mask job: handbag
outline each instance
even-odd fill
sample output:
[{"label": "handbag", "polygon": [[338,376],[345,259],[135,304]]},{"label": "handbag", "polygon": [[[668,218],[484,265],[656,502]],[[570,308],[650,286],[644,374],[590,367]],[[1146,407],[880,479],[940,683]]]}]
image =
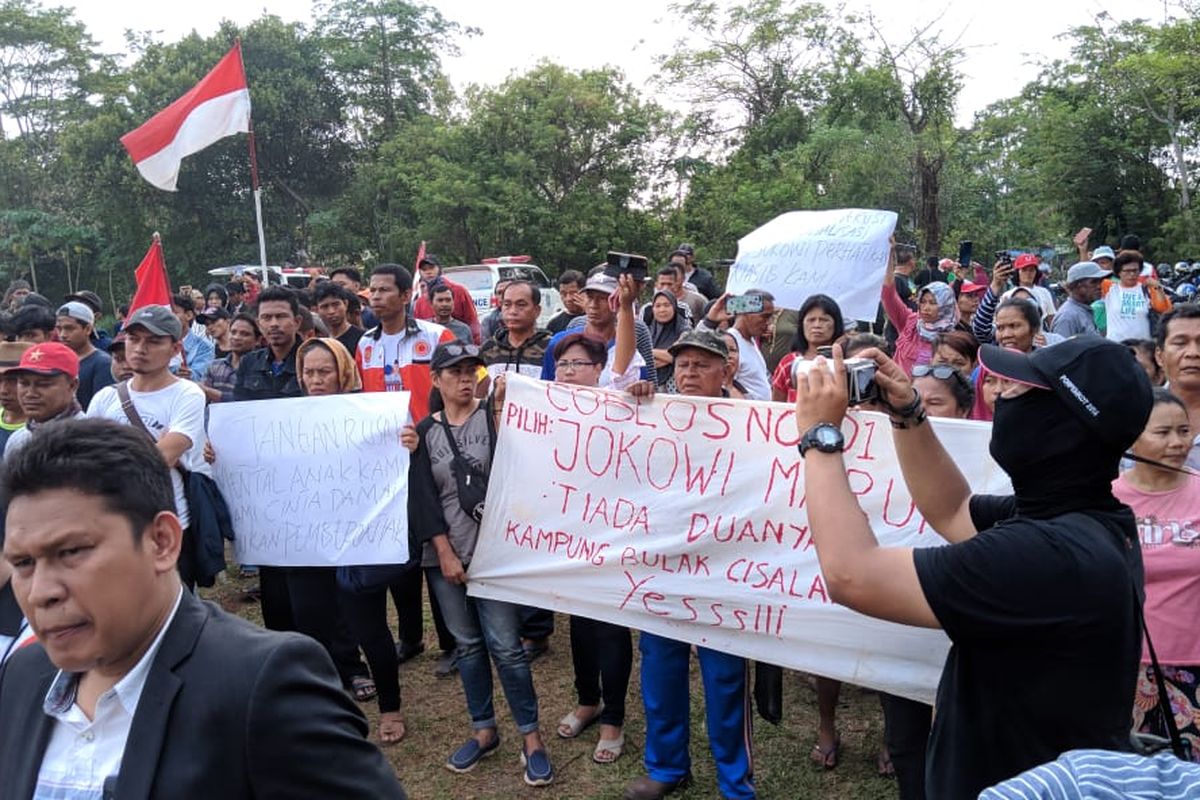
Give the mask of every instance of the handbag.
[{"label": "handbag", "polygon": [[[210,476],[176,465],[183,483],[185,497],[189,510],[194,576],[188,576],[202,586],[211,586],[217,574],[225,568],[224,541],[233,541],[235,537],[231,512],[216,482]],[[131,425],[141,430],[153,440],[155,438],[137,412],[126,381],[114,385],[122,408]]]},{"label": "handbag", "polygon": [[[450,466],[456,484],[459,504],[463,511],[477,523],[482,522],[487,492],[489,474],[480,465],[464,456],[459,447],[454,433],[449,424],[443,410],[440,421],[453,454]],[[489,439],[489,452],[494,454],[496,434],[492,402],[490,393],[484,407]]]},{"label": "handbag", "polygon": [[777,725],[781,722],[783,714],[783,698],[782,694],[783,680],[783,669],[777,665],[760,662],[756,662],[753,692],[756,706],[759,714],[763,719],[772,724]]}]

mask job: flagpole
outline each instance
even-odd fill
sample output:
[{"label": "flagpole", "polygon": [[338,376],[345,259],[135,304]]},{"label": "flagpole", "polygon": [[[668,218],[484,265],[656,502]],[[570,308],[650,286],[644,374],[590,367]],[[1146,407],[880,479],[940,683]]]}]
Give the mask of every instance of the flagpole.
[{"label": "flagpole", "polygon": [[[265,238],[261,206],[261,185],[258,171],[255,138],[252,117],[248,117],[248,144],[253,196],[256,216],[257,232],[259,246],[260,264],[262,271],[262,282],[263,288],[270,287],[265,242]],[[239,37],[235,42],[240,52],[241,42]]]}]

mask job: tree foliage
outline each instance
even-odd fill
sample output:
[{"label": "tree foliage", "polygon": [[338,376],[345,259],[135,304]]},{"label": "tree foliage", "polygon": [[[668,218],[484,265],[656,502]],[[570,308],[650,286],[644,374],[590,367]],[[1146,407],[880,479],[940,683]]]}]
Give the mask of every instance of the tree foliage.
[{"label": "tree foliage", "polygon": [[131,34],[125,60],[106,57],[71,11],[26,0],[0,0],[0,275],[34,277],[50,296],[84,284],[117,298],[131,288],[132,271],[156,230],[162,233],[170,269],[177,282],[203,283],[208,268],[258,260],[245,136],[228,138],[185,160],[177,193],[160,192],[141,179],[118,140],[188,89],[241,37],[251,90],[269,258],[278,264],[302,249],[324,264],[410,262],[421,240],[451,263],[522,252],[549,268],[588,267],[613,248],[644,252],[657,261],[679,240],[696,241],[701,260],[733,257],[738,239],[779,213],[800,208],[873,207],[897,210],[900,236],[931,254],[952,254],[958,239],[972,239],[979,254],[1003,247],[1065,246],[1076,228],[1092,227],[1095,244],[1137,232],[1158,259],[1196,255],[1200,237],[1195,198],[1200,127],[1200,19],[1195,10],[1158,24],[1105,18],[1063,33],[1068,48],[1021,91],[961,122],[957,100],[964,81],[958,48],[928,22],[891,41],[865,20],[801,0],[682,1],[671,8],[691,29],[683,45],[663,57],[657,89],[686,104],[688,114],[671,115],[613,69],[574,70],[546,62],[496,85],[452,90],[440,59],[468,45],[473,29],[411,0],[321,0],[311,26],[264,16],[241,28],[226,22],[216,34],[165,42],[150,34]]}]

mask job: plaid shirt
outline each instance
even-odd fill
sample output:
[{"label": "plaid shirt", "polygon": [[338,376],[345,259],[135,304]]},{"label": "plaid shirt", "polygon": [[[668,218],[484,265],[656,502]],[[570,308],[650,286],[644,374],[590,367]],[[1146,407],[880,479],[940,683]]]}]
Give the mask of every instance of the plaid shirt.
[{"label": "plaid shirt", "polygon": [[236,368],[232,365],[231,355],[211,362],[201,383],[205,386],[221,392],[221,402],[228,402],[233,401],[236,375]]}]

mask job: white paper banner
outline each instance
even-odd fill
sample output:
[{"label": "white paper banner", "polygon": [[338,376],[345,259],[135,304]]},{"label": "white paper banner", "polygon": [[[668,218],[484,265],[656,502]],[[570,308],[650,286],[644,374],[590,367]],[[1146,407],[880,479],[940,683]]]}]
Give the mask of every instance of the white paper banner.
[{"label": "white paper banner", "polygon": [[[480,539],[469,567],[469,593],[582,615],[930,702],[950,643],[942,632],[872,620],[829,601],[808,526],[805,489],[793,407],[784,404],[663,396],[639,406],[628,395],[510,377]],[[877,413],[853,413],[845,423],[847,471],[853,488],[884,546],[934,546],[946,543],[916,513],[896,462],[889,420]],[[936,431],[976,491],[1008,492],[1008,479],[987,455],[990,424],[955,420],[935,420]]]},{"label": "white paper banner", "polygon": [[795,211],[782,214],[739,240],[737,258],[730,271],[726,289],[733,294],[741,294],[753,287],[773,293],[777,307],[798,309],[810,295],[822,293],[835,298],[847,319],[872,320],[876,318],[882,280],[886,270],[891,237],[898,217],[893,211],[854,209]]},{"label": "white paper banner", "polygon": [[387,392],[213,404],[210,408],[209,436],[215,453],[214,476],[231,510],[236,538],[235,547],[239,564],[279,566],[319,566],[403,563],[408,560],[407,502],[409,453],[400,443],[400,433],[408,417],[409,393]]}]

